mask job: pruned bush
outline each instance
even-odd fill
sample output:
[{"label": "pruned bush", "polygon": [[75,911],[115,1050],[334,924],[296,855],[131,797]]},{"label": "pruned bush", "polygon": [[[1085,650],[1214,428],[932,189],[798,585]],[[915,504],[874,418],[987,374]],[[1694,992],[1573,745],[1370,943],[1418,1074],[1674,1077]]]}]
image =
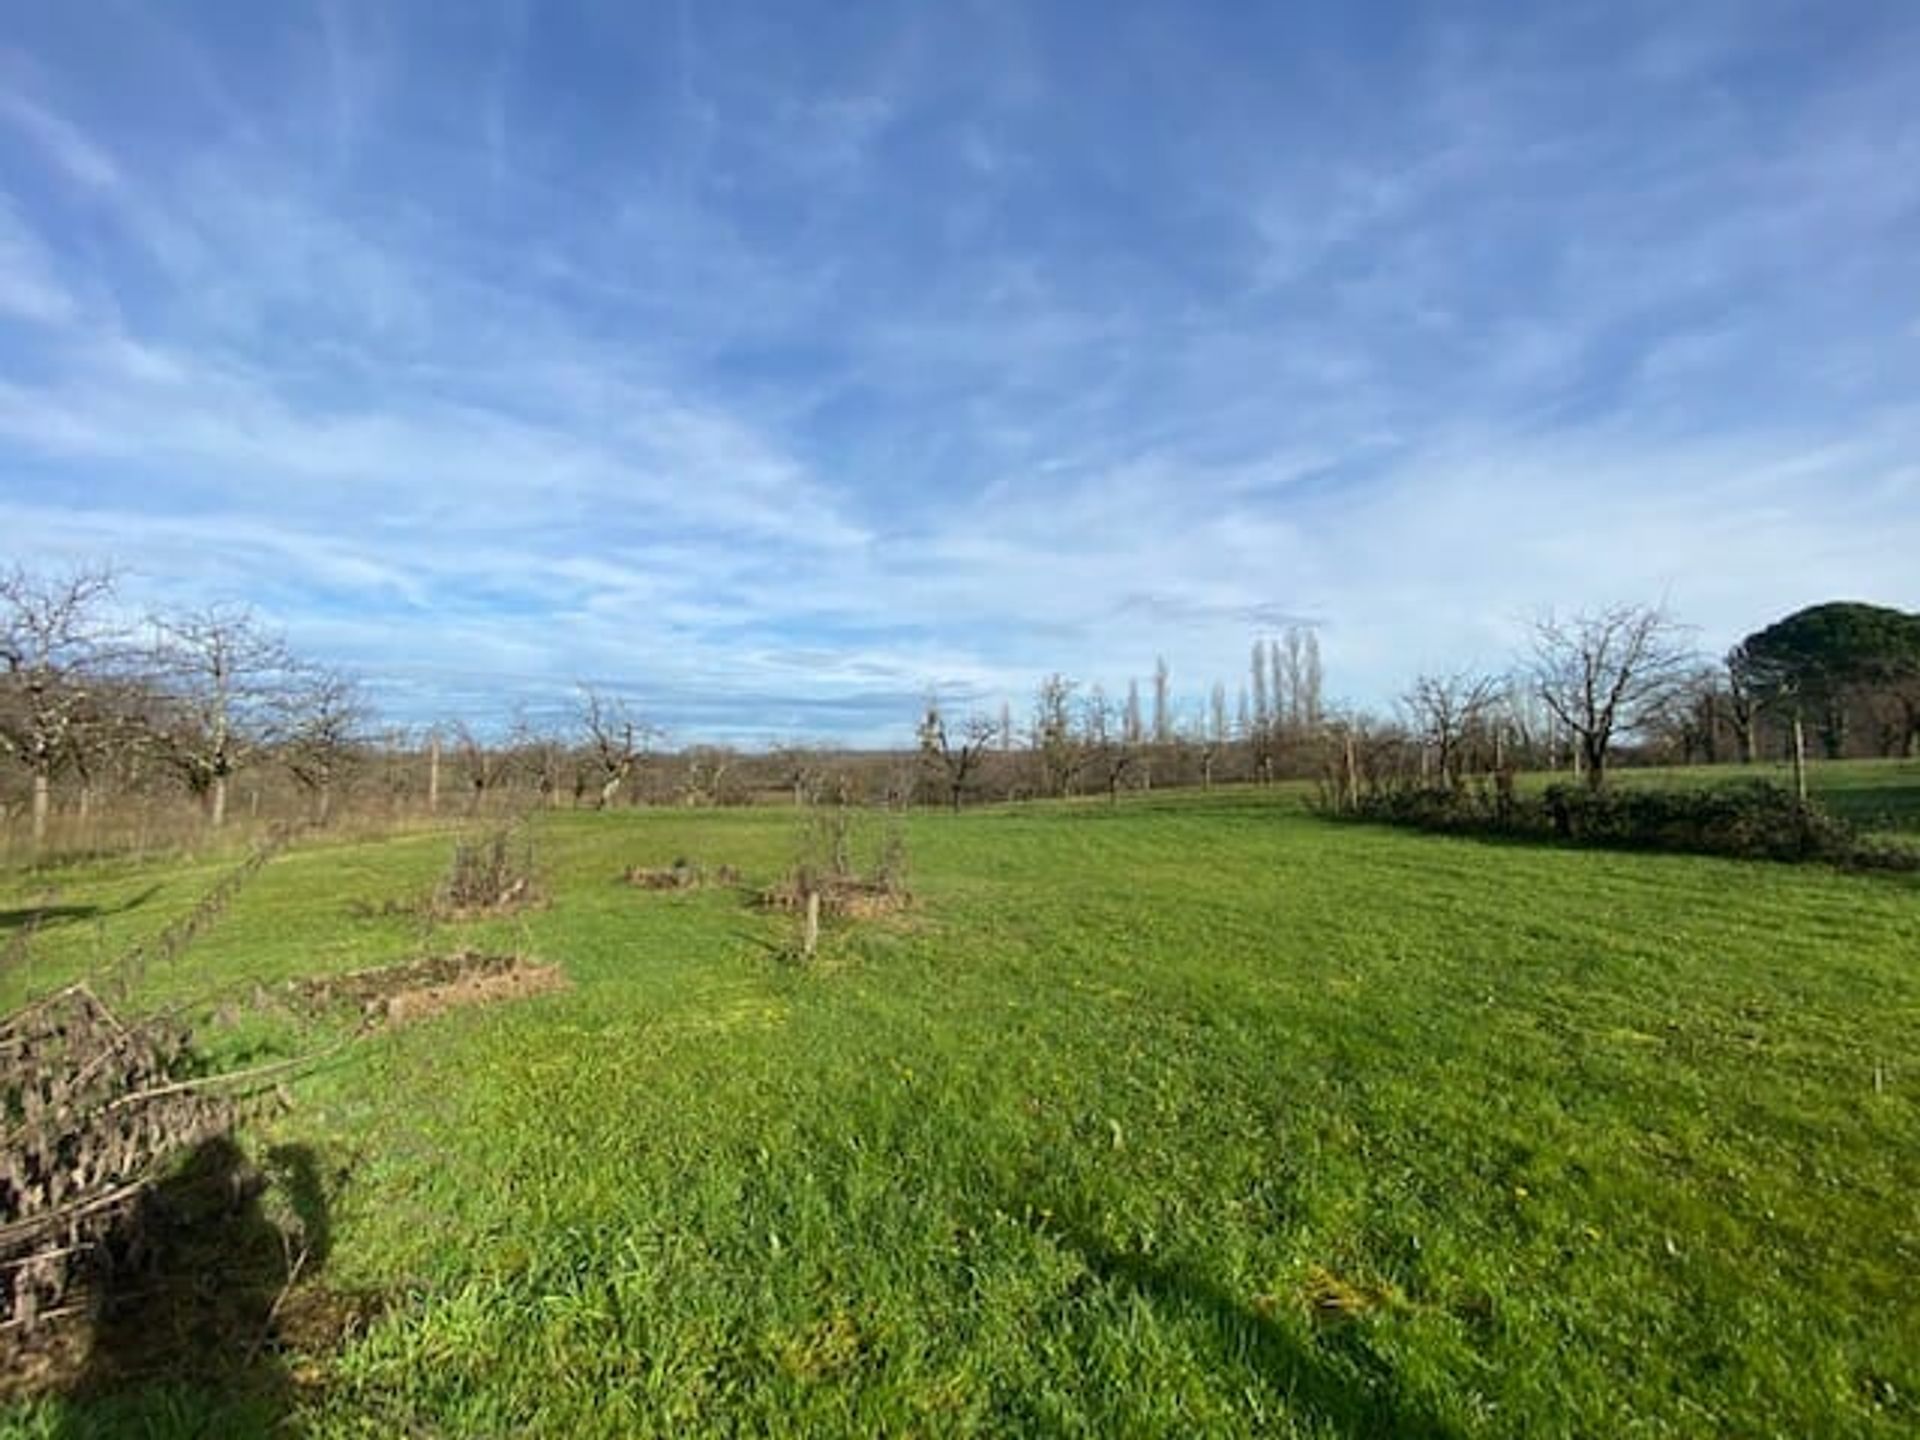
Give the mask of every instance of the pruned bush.
[{"label": "pruned bush", "polygon": [[803,911],[809,894],[818,894],[823,914],[862,918],[901,909],[910,903],[905,835],[897,819],[889,819],[872,845],[872,862],[864,870],[855,863],[856,813],[845,807],[820,807],[801,826],[795,862],[782,881],[760,893],[760,903],[767,908]]},{"label": "pruned bush", "polygon": [[531,839],[499,828],[476,840],[456,842],[449,869],[434,894],[433,910],[443,916],[455,918],[511,911],[533,903],[539,898]]},{"label": "pruned bush", "polygon": [[1447,833],[1501,836],[1607,848],[1639,849],[1792,862],[1824,862],[1852,868],[1920,869],[1920,851],[1871,841],[1816,803],[1770,783],[1677,789],[1607,788],[1553,785],[1537,796],[1518,796],[1509,783],[1450,787],[1382,787],[1355,797],[1344,806],[1322,805],[1323,814]]}]

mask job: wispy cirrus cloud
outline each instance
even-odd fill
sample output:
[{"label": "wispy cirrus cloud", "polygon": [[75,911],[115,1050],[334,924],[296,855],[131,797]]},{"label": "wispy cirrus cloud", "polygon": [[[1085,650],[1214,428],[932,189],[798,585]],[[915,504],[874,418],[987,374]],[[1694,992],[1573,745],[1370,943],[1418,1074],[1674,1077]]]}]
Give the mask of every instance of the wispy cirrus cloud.
[{"label": "wispy cirrus cloud", "polygon": [[1791,8],[1630,6],[1529,17],[1238,7],[739,12],[497,4],[442,14],[331,0],[308,13],[266,6],[218,28],[172,10],[130,14],[129,33],[179,84],[120,65],[70,16],[27,16],[0,70],[0,525],[27,554],[117,557],[153,602],[242,594],[264,605],[304,644],[367,671],[401,717],[561,706],[578,678],[620,681],[685,735],[900,737],[927,686],[995,705],[1056,668],[1118,688],[1166,653],[1189,704],[1242,669],[1251,636],[1303,616],[1322,625],[1332,687],[1360,702],[1388,699],[1413,667],[1498,663],[1533,609],[1665,594],[1716,647],[1798,603],[1846,592],[1910,606],[1917,512],[1912,393],[1920,375],[1920,126],[1906,95],[1920,58],[1920,20],[1889,6],[1813,34]]},{"label": "wispy cirrus cloud", "polygon": [[0,91],[0,119],[40,150],[65,177],[85,187],[107,191],[120,183],[120,169],[110,155],[59,113],[21,93]]}]

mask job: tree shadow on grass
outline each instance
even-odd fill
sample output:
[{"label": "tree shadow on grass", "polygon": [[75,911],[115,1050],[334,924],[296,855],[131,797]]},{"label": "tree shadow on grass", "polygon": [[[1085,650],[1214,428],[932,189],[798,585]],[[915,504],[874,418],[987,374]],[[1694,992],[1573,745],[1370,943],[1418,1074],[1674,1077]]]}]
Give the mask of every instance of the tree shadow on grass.
[{"label": "tree shadow on grass", "polygon": [[1121,1251],[1100,1240],[1089,1227],[1055,1219],[1045,1224],[1042,1232],[1056,1244],[1075,1252],[1103,1285],[1138,1294],[1164,1315],[1190,1323],[1205,1339],[1223,1371],[1243,1366],[1257,1372],[1265,1388],[1306,1419],[1347,1437],[1405,1437],[1409,1440],[1451,1440],[1460,1433],[1417,1396],[1409,1395],[1389,1365],[1366,1344],[1359,1324],[1330,1328],[1317,1339],[1305,1340],[1190,1265]]},{"label": "tree shadow on grass", "polygon": [[[175,1174],[143,1196],[136,1212],[100,1250],[94,1282],[94,1321],[84,1366],[68,1385],[55,1434],[65,1438],[135,1433],[256,1436],[293,1434],[297,1389],[286,1359],[290,1348],[306,1349],[339,1336],[313,1333],[333,1326],[339,1315],[314,1316],[326,1293],[308,1284],[324,1268],[332,1240],[326,1189],[313,1152],[305,1146],[276,1147],[257,1169],[229,1137],[203,1142]],[[269,1191],[274,1192],[279,1217],[268,1213]]]},{"label": "tree shadow on grass", "polygon": [[36,930],[64,924],[103,919],[128,912],[145,904],[162,888],[156,884],[117,905],[47,903],[0,910],[0,933],[28,929]]}]

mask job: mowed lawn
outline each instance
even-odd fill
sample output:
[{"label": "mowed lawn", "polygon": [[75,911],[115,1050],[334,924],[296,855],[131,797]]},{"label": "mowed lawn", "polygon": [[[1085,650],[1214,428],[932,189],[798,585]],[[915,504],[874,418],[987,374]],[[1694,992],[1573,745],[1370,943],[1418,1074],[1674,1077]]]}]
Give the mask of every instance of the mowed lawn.
[{"label": "mowed lawn", "polygon": [[[1920,1421],[1920,882],[1759,864],[1492,845],[1319,822],[1290,797],[1239,792],[912,817],[907,826],[918,904],[906,917],[831,928],[811,967],[789,959],[790,922],[752,911],[734,891],[646,894],[617,883],[623,867],[689,857],[770,881],[795,853],[790,810],[552,816],[537,832],[552,904],[513,921],[433,928],[348,908],[421,894],[447,860],[447,835],[299,849],[273,862],[183,961],[148,973],[146,1005],[476,944],[559,962],[572,988],[514,1004],[452,1013],[362,1042],[292,1087],[296,1104],[247,1143],[309,1147],[327,1181],[331,1246],[311,1284],[377,1300],[378,1318],[334,1353],[262,1358],[280,1371],[246,1395],[170,1387],[15,1409],[6,1433],[416,1435],[1914,1435]],[[57,884],[74,917],[41,933],[30,970],[0,976],[9,1003],[180,914],[221,866],[109,864],[0,881],[0,913]],[[298,1039],[247,1021],[203,1036],[224,1059],[267,1058]]]}]

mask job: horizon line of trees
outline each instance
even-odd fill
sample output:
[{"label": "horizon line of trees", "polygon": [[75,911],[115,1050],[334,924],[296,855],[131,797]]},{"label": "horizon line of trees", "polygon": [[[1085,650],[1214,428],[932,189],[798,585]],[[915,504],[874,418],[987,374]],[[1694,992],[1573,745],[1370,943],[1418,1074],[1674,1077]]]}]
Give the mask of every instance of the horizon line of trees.
[{"label": "horizon line of trees", "polygon": [[224,825],[243,775],[247,811],[327,824],[345,798],[383,815],[532,805],[727,804],[774,796],[960,806],[971,800],[1118,794],[1127,789],[1317,778],[1348,787],[1388,783],[1461,784],[1468,775],[1570,769],[1597,788],[1621,761],[1714,762],[1797,755],[1810,731],[1824,754],[1920,754],[1920,615],[1843,601],[1809,607],[1749,635],[1722,658],[1709,662],[1662,607],[1627,605],[1535,622],[1529,650],[1506,671],[1419,674],[1389,716],[1329,703],[1318,634],[1306,624],[1253,640],[1246,674],[1232,692],[1217,679],[1183,705],[1164,657],[1120,695],[1056,672],[1039,682],[1028,713],[955,711],[930,695],[911,749],[860,752],[796,742],[753,753],[705,743],[674,748],[623,700],[586,685],[567,725],[516,724],[494,739],[459,721],[422,731],[381,725],[352,676],[299,658],[250,609],[230,604],[123,619],[115,608],[115,576],[102,566],[43,576],[18,567],[0,575],[0,816],[23,819],[37,849],[57,809],[84,821],[106,805],[194,803],[209,828]]}]

